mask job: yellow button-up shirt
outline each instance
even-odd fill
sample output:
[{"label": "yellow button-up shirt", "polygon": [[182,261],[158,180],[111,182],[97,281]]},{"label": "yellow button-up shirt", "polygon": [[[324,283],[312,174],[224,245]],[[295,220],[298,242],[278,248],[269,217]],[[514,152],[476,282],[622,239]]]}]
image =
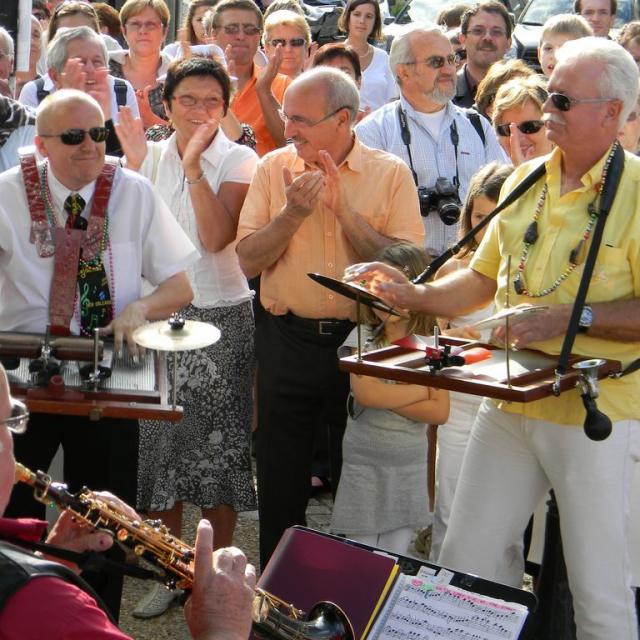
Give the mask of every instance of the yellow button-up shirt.
[{"label": "yellow button-up shirt", "polygon": [[[517,201],[493,220],[470,265],[472,269],[497,281],[496,304],[498,310],[504,306],[507,281],[507,256],[511,255],[510,300],[512,305],[526,303],[554,305],[574,302],[582,274],[588,246],[581,251],[581,263],[558,288],[547,296],[534,299],[514,294],[513,283],[523,248],[523,236],[532,219],[546,178],[548,192],[538,223],[538,239],[530,249],[524,273],[525,286],[531,291],[539,291],[552,285],[568,266],[570,253],[584,234],[589,218],[587,208],[596,196],[608,152],[582,178],[582,187],[561,196],[561,152],[557,148],[546,159],[546,175]],[[640,296],[640,159],[627,153],[623,173],[613,205],[608,217],[587,297],[587,303],[592,303],[630,299]],[[578,390],[526,404],[504,404],[500,407],[506,411],[563,424],[583,425],[585,413]],[[598,407],[614,421],[637,416],[637,401],[640,396],[640,372],[615,380],[602,380]],[[618,342],[578,333],[572,352],[589,357],[620,360],[625,365],[640,356],[640,333],[637,342]],[[509,193],[540,160],[535,160],[517,168],[504,185],[501,196]],[[534,344],[530,347],[554,355],[559,354],[565,334]]]},{"label": "yellow button-up shirt", "polygon": [[[314,282],[306,274],[314,271],[340,280],[346,267],[364,258],[358,256],[334,214],[319,201],[314,210],[303,222],[292,238],[287,248],[275,263],[263,271],[261,278],[261,301],[265,308],[275,316],[290,312],[305,318],[355,318],[355,304],[350,300]],[[379,233],[385,236],[422,244],[424,232],[419,210],[417,192],[409,170],[403,161],[388,153],[366,147],[355,138],[353,148],[338,169],[349,206],[357,212]],[[286,203],[283,167],[287,166],[295,177],[310,169],[297,154],[294,146],[290,145],[269,154],[260,161],[241,211],[237,237],[239,241],[265,226],[280,213]]]}]

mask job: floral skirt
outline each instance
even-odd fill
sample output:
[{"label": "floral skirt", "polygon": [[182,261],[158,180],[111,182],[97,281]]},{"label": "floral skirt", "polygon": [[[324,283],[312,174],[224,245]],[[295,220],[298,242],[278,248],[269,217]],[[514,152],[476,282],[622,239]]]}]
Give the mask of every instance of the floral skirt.
[{"label": "floral skirt", "polygon": [[[252,392],[255,363],[253,330],[254,326],[250,301],[238,305],[209,309],[201,309],[189,306],[184,313],[186,319],[211,323],[222,332],[218,342],[204,349],[178,353],[177,398],[185,410],[181,422],[140,421],[140,436],[137,508],[144,510],[160,511],[169,509],[178,501],[186,501],[202,508],[214,508],[224,503],[237,511],[253,510],[256,505],[250,458],[250,441],[252,410]],[[173,373],[172,356],[168,360],[170,393]]]}]

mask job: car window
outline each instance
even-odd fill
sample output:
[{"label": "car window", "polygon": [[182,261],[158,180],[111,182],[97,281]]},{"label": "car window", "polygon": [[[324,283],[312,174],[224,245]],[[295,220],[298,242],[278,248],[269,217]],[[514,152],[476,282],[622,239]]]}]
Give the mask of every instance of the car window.
[{"label": "car window", "polygon": [[[525,8],[519,17],[518,22],[525,24],[534,24],[543,25],[548,18],[554,15],[562,13],[573,13],[573,0],[532,0]],[[619,28],[624,24],[632,20],[632,0],[618,0],[615,28]]]}]

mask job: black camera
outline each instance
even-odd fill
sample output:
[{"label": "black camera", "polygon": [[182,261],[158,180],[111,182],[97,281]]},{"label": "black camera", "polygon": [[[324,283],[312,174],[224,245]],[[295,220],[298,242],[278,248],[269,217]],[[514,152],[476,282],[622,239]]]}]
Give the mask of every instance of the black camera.
[{"label": "black camera", "polygon": [[431,211],[435,211],[445,225],[453,225],[459,221],[461,210],[461,204],[458,193],[457,187],[446,177],[438,177],[436,181],[434,188],[418,187],[418,195],[421,215],[426,218]]}]

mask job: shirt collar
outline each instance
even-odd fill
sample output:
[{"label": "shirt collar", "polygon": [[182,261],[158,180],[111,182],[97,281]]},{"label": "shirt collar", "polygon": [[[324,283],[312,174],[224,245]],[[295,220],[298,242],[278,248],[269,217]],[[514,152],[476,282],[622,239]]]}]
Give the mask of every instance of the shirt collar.
[{"label": "shirt collar", "polygon": [[[224,158],[225,154],[230,149],[233,144],[225,135],[220,126],[211,144],[206,148],[202,154],[202,158],[209,164],[214,167],[218,167]],[[178,162],[181,162],[180,156],[177,147],[176,133],[174,132],[168,140],[167,152],[171,154]]]},{"label": "shirt collar", "polygon": [[[603,155],[581,178],[583,188],[577,191],[588,191],[594,188],[599,188],[605,164],[608,157],[612,149],[613,144]],[[561,170],[562,150],[557,146],[551,153],[545,163],[547,174],[560,180]]]},{"label": "shirt collar", "polygon": [[[403,109],[407,115],[417,121],[421,112],[416,111],[401,93],[400,97],[400,101]],[[444,108],[445,119],[449,119],[453,118],[454,112],[454,107],[451,101],[448,101]]]},{"label": "shirt collar", "polygon": [[[47,160],[48,166],[47,177],[48,186],[54,205],[58,211],[64,212],[64,203],[67,197],[72,193],[79,193],[87,205],[93,195],[96,181],[95,180],[77,191],[72,191],[65,186],[57,179],[52,170],[50,165]],[[85,211],[88,209],[85,206]]]}]

